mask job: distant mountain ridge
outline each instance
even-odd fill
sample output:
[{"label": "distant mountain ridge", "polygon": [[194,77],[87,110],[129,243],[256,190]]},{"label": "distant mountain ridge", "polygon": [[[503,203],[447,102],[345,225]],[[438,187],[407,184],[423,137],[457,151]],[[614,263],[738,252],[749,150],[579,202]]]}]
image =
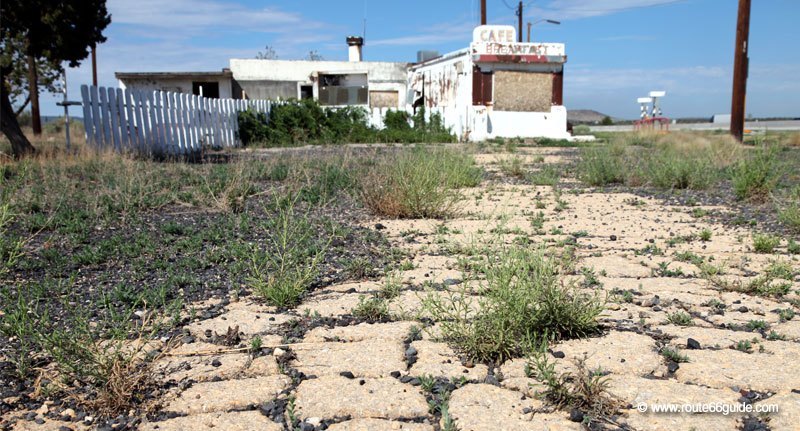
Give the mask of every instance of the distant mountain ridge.
[{"label": "distant mountain ridge", "polygon": [[[594,110],[582,109],[577,109],[575,110],[568,110],[568,121],[574,124],[599,124],[607,115],[600,112]],[[618,121],[617,120],[612,117],[612,120]]]}]

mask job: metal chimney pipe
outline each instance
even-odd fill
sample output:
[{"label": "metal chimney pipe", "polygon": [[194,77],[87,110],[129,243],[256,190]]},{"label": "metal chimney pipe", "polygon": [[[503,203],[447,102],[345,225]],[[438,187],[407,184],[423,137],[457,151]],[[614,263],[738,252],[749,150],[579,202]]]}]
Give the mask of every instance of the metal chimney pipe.
[{"label": "metal chimney pipe", "polygon": [[355,36],[351,36],[347,38],[347,43],[349,47],[349,62],[362,62],[362,48],[364,44],[364,39],[361,37]]}]

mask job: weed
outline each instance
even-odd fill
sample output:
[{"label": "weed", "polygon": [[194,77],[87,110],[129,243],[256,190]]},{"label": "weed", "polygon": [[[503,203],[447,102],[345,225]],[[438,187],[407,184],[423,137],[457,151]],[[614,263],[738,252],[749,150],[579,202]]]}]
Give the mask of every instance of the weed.
[{"label": "weed", "polygon": [[680,326],[693,326],[693,321],[692,317],[687,313],[682,311],[678,311],[667,315],[667,320],[671,323]]},{"label": "weed", "polygon": [[268,221],[263,230],[270,234],[269,240],[270,246],[268,250],[256,250],[251,257],[251,274],[248,280],[255,293],[265,299],[269,304],[281,307],[296,306],[317,275],[319,265],[331,240],[321,245],[315,241],[317,234],[311,226],[307,214],[299,214],[293,209],[297,196],[283,199],[276,199],[277,215]]},{"label": "weed", "polygon": [[576,360],[576,373],[566,372],[560,373],[556,371],[554,362],[548,360],[546,349],[539,348],[529,358],[526,364],[526,374],[544,384],[545,390],[537,392],[537,396],[547,401],[560,409],[578,409],[584,412],[589,419],[607,420],[622,406],[621,401],[608,392],[609,381],[600,370],[590,370],[585,363],[585,358]]},{"label": "weed", "polygon": [[782,334],[780,334],[775,331],[770,331],[767,335],[767,340],[772,341],[784,341],[786,340],[786,336]]},{"label": "weed", "polygon": [[519,178],[524,178],[526,173],[524,166],[524,160],[518,156],[509,157],[500,159],[498,161],[500,169],[505,175],[514,177]]},{"label": "weed", "polygon": [[712,231],[704,227],[698,235],[699,239],[704,242],[707,242],[711,240],[712,236]]},{"label": "weed", "polygon": [[657,246],[653,244],[649,244],[641,249],[634,252],[637,256],[642,255],[660,256],[664,255],[664,251]]},{"label": "weed", "polygon": [[754,251],[757,253],[768,254],[772,254],[775,250],[780,244],[781,239],[779,237],[767,234],[754,234],[752,238]]},{"label": "weed", "polygon": [[780,173],[777,166],[777,154],[776,147],[755,149],[754,154],[739,161],[733,168],[731,172],[732,181],[735,195],[739,200],[750,199],[763,200],[768,196],[776,186],[780,177]]},{"label": "weed", "polygon": [[752,353],[752,342],[748,340],[740,340],[735,346],[735,350],[737,350],[746,353]]},{"label": "weed", "polygon": [[432,149],[418,148],[397,155],[395,159],[378,164],[361,179],[361,192],[365,205],[375,213],[383,216],[403,218],[442,218],[451,215],[461,197],[455,189],[474,186],[479,183],[482,173],[470,156],[444,149]]},{"label": "weed", "polygon": [[352,309],[352,314],[357,317],[372,322],[382,321],[389,318],[390,315],[387,301],[383,298],[378,296],[373,296],[369,297],[362,295],[359,298],[359,302],[356,307]]},{"label": "weed", "polygon": [[690,251],[685,251],[683,252],[677,252],[673,254],[673,255],[677,261],[691,263],[698,266],[704,263],[704,259],[700,256]]},{"label": "weed", "polygon": [[790,254],[795,255],[800,254],[800,243],[796,242],[793,238],[788,241],[787,248],[787,252]]},{"label": "weed", "polygon": [[597,296],[577,292],[574,287],[560,283],[557,277],[560,268],[556,261],[546,257],[543,250],[535,250],[513,245],[495,249],[487,256],[492,256],[484,269],[485,279],[477,308],[471,293],[464,288],[447,296],[431,293],[423,301],[424,307],[442,326],[443,338],[453,344],[459,351],[476,360],[502,360],[522,354],[533,344],[545,339],[555,339],[579,337],[593,333],[597,328],[597,318],[603,309],[606,301]]},{"label": "weed", "polygon": [[678,363],[685,363],[689,362],[689,357],[683,354],[676,348],[664,347],[661,352],[662,356],[668,360]]},{"label": "weed", "polygon": [[580,270],[584,278],[582,284],[582,286],[586,288],[597,287],[602,287],[602,283],[599,280],[593,268],[584,267]]},{"label": "weed", "polygon": [[779,309],[778,312],[779,318],[781,322],[785,322],[793,319],[794,318],[796,313],[791,309]]},{"label": "weed", "polygon": [[560,171],[556,167],[552,165],[545,165],[538,170],[529,174],[528,178],[531,183],[535,185],[545,185],[554,186],[559,182],[561,175]]},{"label": "weed", "polygon": [[579,167],[579,177],[583,182],[593,186],[601,186],[609,184],[620,183],[624,182],[625,176],[623,170],[623,161],[620,153],[620,149],[616,148],[611,149],[607,148],[588,148],[583,150]]},{"label": "weed", "polygon": [[763,320],[750,320],[747,324],[746,326],[749,331],[762,331],[767,330],[769,325]]},{"label": "weed", "polygon": [[684,276],[683,270],[679,268],[675,269],[669,269],[669,262],[660,262],[657,269],[653,269],[652,271],[655,276],[662,277],[680,277]]}]

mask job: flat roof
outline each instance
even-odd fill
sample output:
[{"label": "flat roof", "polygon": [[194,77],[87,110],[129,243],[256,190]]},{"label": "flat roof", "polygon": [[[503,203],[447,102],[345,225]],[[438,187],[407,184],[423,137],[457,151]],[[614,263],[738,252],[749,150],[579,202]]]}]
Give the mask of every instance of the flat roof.
[{"label": "flat roof", "polygon": [[192,72],[116,72],[114,76],[118,79],[154,78],[166,79],[173,78],[228,78],[233,76],[232,72],[227,69],[220,71]]}]

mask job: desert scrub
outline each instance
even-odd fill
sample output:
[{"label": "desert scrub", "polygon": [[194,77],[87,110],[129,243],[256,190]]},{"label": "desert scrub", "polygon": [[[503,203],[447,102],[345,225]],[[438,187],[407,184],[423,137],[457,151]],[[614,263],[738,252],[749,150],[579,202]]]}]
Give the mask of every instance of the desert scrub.
[{"label": "desert scrub", "polygon": [[800,186],[796,186],[782,199],[778,199],[777,205],[779,220],[789,229],[796,233],[800,233]]},{"label": "desert scrub", "polygon": [[772,254],[775,250],[780,244],[781,240],[779,237],[768,234],[754,234],[752,238],[753,244],[753,248],[756,253],[768,254]]},{"label": "desert scrub", "polygon": [[446,149],[418,147],[414,149],[400,152],[393,157],[386,157],[368,170],[360,179],[361,196],[365,205],[374,213],[382,216],[402,218],[443,218],[453,214],[462,195],[456,189],[475,186],[481,181],[482,171],[475,164],[474,159],[470,156]]},{"label": "desert scrub", "polygon": [[578,169],[580,180],[589,185],[594,186],[600,186],[617,183],[622,183],[625,179],[623,157],[622,156],[623,149],[619,146],[614,146],[609,148],[587,148],[582,151]]},{"label": "desert scrub", "polygon": [[731,170],[731,178],[734,191],[736,198],[740,200],[748,199],[753,200],[765,200],[776,187],[781,176],[777,160],[778,147],[774,146],[769,147],[763,147],[752,150],[750,155],[739,161]]},{"label": "desert scrub", "polygon": [[[28,283],[0,291],[5,311],[0,317],[0,333],[15,340],[9,344],[9,356],[21,380],[32,372],[31,367],[53,363],[40,376],[45,386],[41,390],[69,398],[94,412],[104,415],[124,413],[143,404],[154,387],[152,364],[161,354],[148,349],[148,343],[162,329],[170,326],[165,313],[158,309],[148,309],[146,303],[137,301],[121,313],[108,306],[109,300],[106,296],[101,302],[107,304],[94,311],[73,305],[80,300],[69,279],[52,283]],[[51,317],[55,308],[68,310],[56,320]],[[135,310],[140,310],[143,320],[132,319]]]},{"label": "desert scrub", "polygon": [[529,356],[525,369],[526,377],[536,379],[544,385],[544,389],[536,392],[537,397],[543,399],[557,408],[566,410],[575,409],[584,413],[583,424],[588,425],[595,423],[613,423],[610,418],[623,406],[623,402],[609,392],[609,380],[601,370],[592,370],[587,367],[585,357],[575,361],[575,372],[557,372],[555,362],[548,359],[547,347],[540,347]]},{"label": "desert scrub", "polygon": [[500,158],[498,161],[498,165],[502,173],[508,176],[519,178],[524,178],[526,171],[524,165],[524,159],[519,156],[516,155],[508,157]]},{"label": "desert scrub", "polygon": [[464,288],[458,291],[443,295],[431,292],[423,301],[425,308],[442,327],[443,338],[464,354],[478,361],[502,361],[509,358],[523,356],[543,340],[555,340],[587,336],[597,331],[597,318],[604,308],[605,300],[597,295],[580,292],[574,285],[563,283],[559,276],[561,268],[555,259],[546,256],[544,250],[515,245],[497,248],[487,255],[490,259],[482,269],[486,279],[481,283],[477,298]]},{"label": "desert scrub", "polygon": [[674,133],[663,135],[642,133],[616,135],[608,146],[587,149],[582,152],[578,170],[578,177],[585,183],[595,186],[617,183],[623,183],[629,186],[649,186],[666,189],[706,189],[715,184],[721,177],[721,172],[740,157],[740,151],[736,143],[727,137],[717,137],[700,134]]},{"label": "desert scrub", "polygon": [[288,195],[284,197],[276,197],[277,214],[264,222],[263,231],[269,235],[267,248],[253,250],[251,258],[251,274],[248,281],[254,293],[262,297],[271,305],[282,307],[296,306],[318,275],[321,262],[330,243],[330,239],[320,239],[309,219],[309,215],[295,210],[297,196]]}]

